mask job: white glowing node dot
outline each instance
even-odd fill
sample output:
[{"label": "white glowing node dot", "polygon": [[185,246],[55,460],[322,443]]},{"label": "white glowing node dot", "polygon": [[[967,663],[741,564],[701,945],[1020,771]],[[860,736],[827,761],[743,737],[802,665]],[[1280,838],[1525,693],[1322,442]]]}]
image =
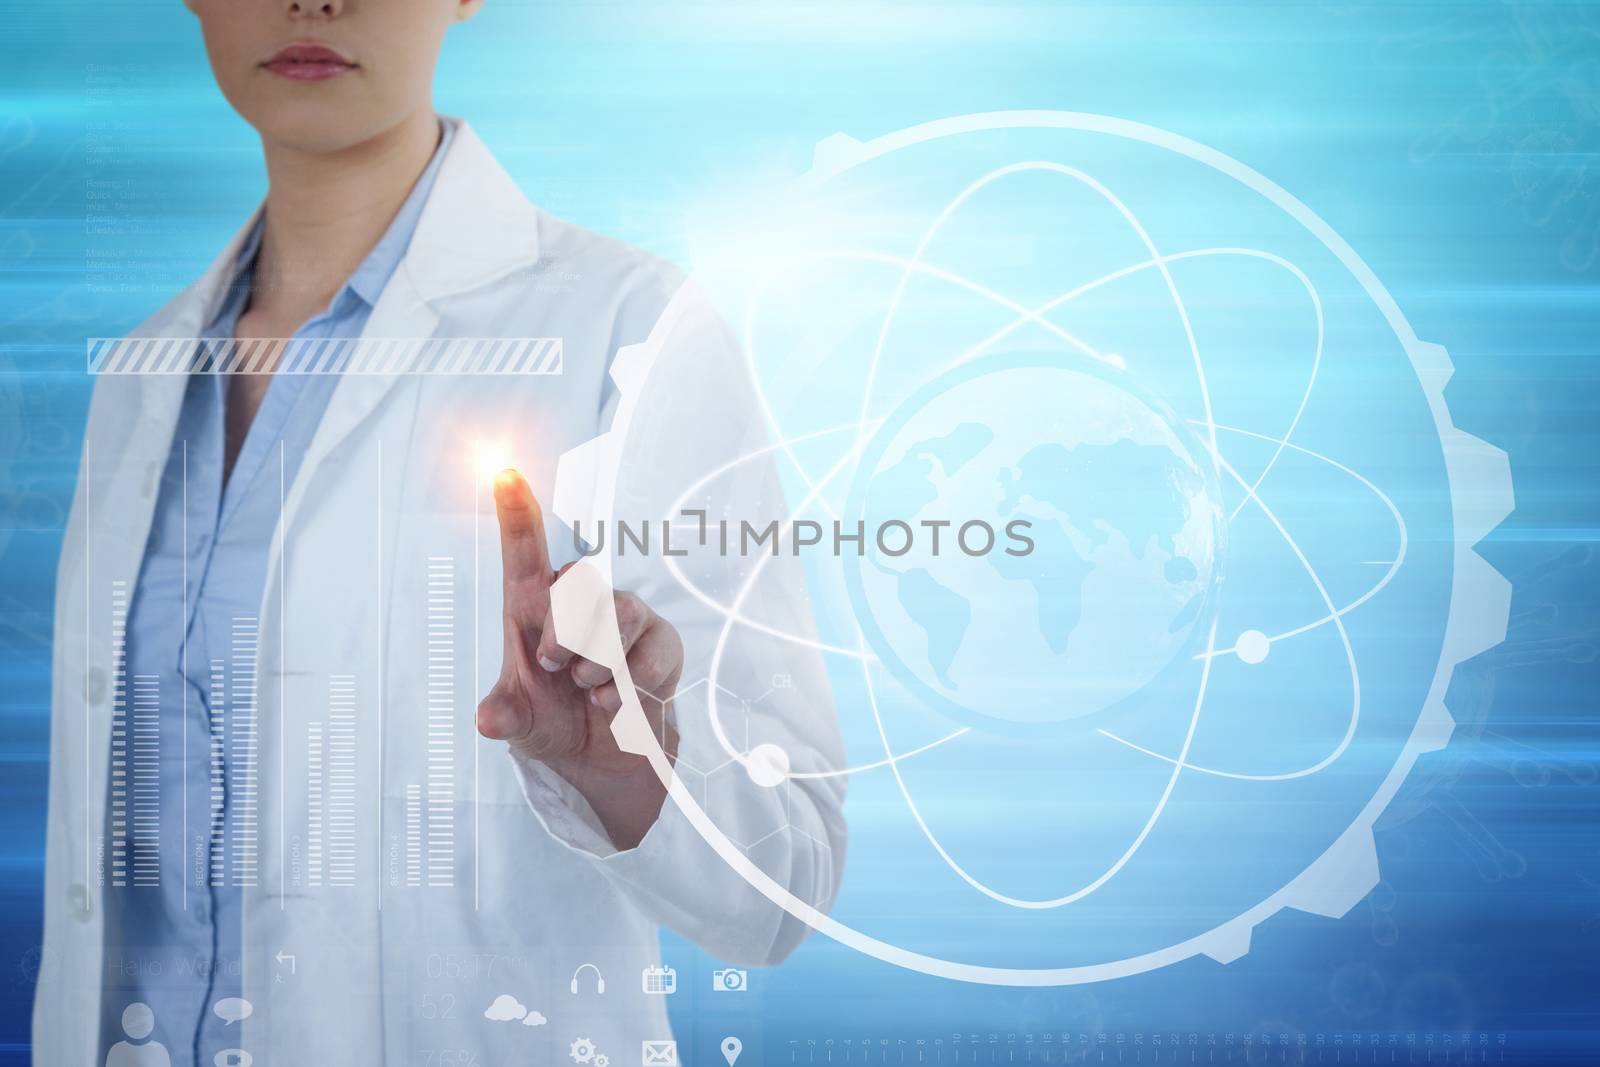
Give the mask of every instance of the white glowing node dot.
[{"label": "white glowing node dot", "polygon": [[1235,649],[1238,659],[1247,664],[1258,664],[1266,659],[1270,650],[1270,641],[1262,631],[1253,629],[1242,632],[1235,641]]},{"label": "white glowing node dot", "polygon": [[773,744],[760,744],[752,750],[746,760],[746,770],[752,781],[761,786],[774,787],[784,782],[788,776],[790,769],[789,757],[781,747]]}]

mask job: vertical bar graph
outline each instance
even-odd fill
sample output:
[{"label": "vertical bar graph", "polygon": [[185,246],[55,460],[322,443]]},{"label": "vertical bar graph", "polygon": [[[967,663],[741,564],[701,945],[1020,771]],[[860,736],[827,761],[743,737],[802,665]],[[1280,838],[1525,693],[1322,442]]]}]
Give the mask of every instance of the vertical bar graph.
[{"label": "vertical bar graph", "polygon": [[356,801],[355,786],[356,757],[355,694],[355,675],[332,675],[329,689],[327,823],[328,847],[328,882],[335,886],[355,886]]},{"label": "vertical bar graph", "polygon": [[259,871],[259,820],[257,670],[256,634],[258,620],[254,615],[234,617],[232,624],[232,674],[229,691],[229,755],[233,773],[231,782],[234,792],[227,800],[234,815],[234,838],[229,842],[231,884],[243,887],[256,885]]},{"label": "vertical bar graph", "polygon": [[110,865],[112,886],[123,887],[128,884],[129,784],[128,689],[126,671],[126,647],[128,604],[128,583],[124,580],[111,580],[111,601],[112,711],[110,773]]},{"label": "vertical bar graph", "polygon": [[352,674],[330,675],[327,720],[311,719],[307,724],[307,882],[311,887],[356,885],[356,677]]},{"label": "vertical bar graph", "polygon": [[426,791],[427,807],[427,884],[431,887],[448,887],[454,883],[454,801],[455,779],[454,753],[455,711],[455,561],[453,556],[429,556],[427,568],[427,725]]},{"label": "vertical bar graph", "polygon": [[209,665],[209,791],[208,806],[210,822],[209,849],[209,878],[211,887],[219,887],[225,884],[225,779],[226,709],[227,705],[225,660],[212,658]]},{"label": "vertical bar graph", "polygon": [[307,781],[307,839],[306,858],[308,887],[319,887],[323,885],[325,806],[324,766],[325,762],[325,746],[322,720],[310,720],[307,725],[307,746],[308,758]]},{"label": "vertical bar graph", "polygon": [[152,674],[135,674],[133,678],[132,712],[131,719],[132,881],[135,886],[152,887],[160,885],[160,696],[159,676]]},{"label": "vertical bar graph", "polygon": [[422,884],[421,799],[421,790],[419,784],[411,783],[406,788],[406,885],[410,887],[418,887]]}]

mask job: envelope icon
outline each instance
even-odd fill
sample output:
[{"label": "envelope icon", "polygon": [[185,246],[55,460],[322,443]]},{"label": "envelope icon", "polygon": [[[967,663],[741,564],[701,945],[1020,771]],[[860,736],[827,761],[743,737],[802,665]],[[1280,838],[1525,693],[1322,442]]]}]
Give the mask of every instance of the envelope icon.
[{"label": "envelope icon", "polygon": [[644,1040],[642,1044],[642,1067],[679,1067],[676,1040]]}]

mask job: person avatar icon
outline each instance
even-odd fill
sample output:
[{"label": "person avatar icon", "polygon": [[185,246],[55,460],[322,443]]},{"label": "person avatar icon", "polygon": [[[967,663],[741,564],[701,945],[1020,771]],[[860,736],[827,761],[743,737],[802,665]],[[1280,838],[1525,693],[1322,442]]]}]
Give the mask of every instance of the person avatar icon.
[{"label": "person avatar icon", "polygon": [[145,1041],[154,1030],[155,1022],[153,1011],[146,1003],[134,1002],[124,1010],[121,1020],[123,1030],[128,1040],[117,1041],[109,1050],[105,1062],[105,1067],[171,1067],[171,1059],[165,1046],[158,1041]]}]

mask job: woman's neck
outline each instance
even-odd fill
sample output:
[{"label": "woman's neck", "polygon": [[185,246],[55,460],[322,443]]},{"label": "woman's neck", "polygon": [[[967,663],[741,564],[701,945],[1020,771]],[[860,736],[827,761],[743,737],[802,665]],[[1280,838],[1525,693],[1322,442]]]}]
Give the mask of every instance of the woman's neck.
[{"label": "woman's neck", "polygon": [[249,311],[254,319],[287,324],[282,337],[325,308],[342,285],[380,239],[436,149],[440,135],[437,116],[426,108],[372,139],[333,154],[313,154],[270,144],[264,145],[269,184],[262,241],[256,264]]}]

